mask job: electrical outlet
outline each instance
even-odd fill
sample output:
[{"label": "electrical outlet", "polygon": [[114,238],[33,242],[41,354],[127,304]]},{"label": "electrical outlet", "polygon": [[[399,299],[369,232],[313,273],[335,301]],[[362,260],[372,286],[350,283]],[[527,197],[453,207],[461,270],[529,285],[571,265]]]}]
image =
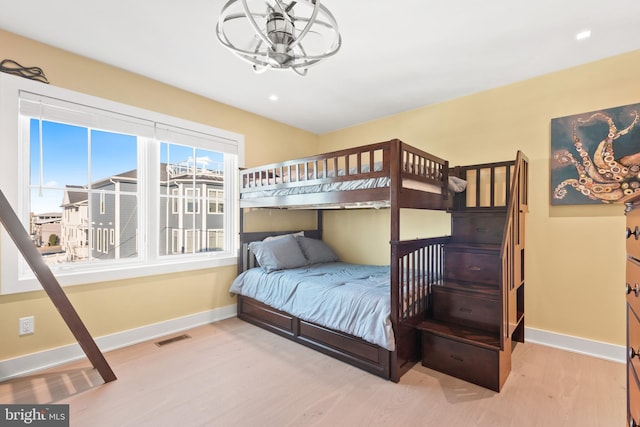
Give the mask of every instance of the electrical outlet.
[{"label": "electrical outlet", "polygon": [[34,332],[34,316],[30,316],[28,317],[24,317],[19,319],[19,335],[33,334]]}]

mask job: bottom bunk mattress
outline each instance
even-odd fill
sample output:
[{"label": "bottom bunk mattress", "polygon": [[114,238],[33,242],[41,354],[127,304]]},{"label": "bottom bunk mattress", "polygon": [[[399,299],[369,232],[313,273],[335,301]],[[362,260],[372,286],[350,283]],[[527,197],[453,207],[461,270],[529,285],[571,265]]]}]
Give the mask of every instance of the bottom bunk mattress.
[{"label": "bottom bunk mattress", "polygon": [[395,341],[390,316],[390,270],[388,266],[376,266],[331,262],[284,270],[273,271],[269,273],[258,267],[250,269],[240,274],[231,285],[230,291],[256,300],[304,320],[358,337],[391,351],[395,351]]}]

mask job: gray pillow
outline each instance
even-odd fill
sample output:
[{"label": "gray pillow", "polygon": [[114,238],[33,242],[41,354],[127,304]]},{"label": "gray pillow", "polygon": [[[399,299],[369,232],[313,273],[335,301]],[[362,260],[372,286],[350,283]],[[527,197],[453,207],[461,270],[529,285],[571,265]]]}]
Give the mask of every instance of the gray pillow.
[{"label": "gray pillow", "polygon": [[267,237],[264,239],[262,240],[265,242],[282,238],[286,236],[291,236],[295,237],[300,236],[304,236],[304,232],[303,231],[299,231],[299,232],[287,234],[277,235]]},{"label": "gray pillow", "polygon": [[323,263],[339,261],[339,259],[331,247],[321,240],[306,237],[302,236],[298,236],[297,239],[301,249],[309,264]]},{"label": "gray pillow", "polygon": [[249,243],[249,248],[254,254],[259,264],[264,271],[268,273],[273,271],[301,267],[306,265],[307,261],[298,244],[295,237],[289,235],[281,238],[269,241],[253,242]]}]

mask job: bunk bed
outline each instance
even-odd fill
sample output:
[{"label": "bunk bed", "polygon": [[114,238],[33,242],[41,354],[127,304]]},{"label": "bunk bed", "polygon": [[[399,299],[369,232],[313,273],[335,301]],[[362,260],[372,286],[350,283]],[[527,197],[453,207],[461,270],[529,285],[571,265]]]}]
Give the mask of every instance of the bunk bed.
[{"label": "bunk bed", "polygon": [[[240,174],[240,250],[238,262],[238,275],[231,289],[237,296],[238,317],[244,320],[351,364],[379,376],[396,382],[420,357],[419,336],[415,327],[425,316],[429,302],[429,287],[442,279],[444,266],[443,248],[449,237],[408,240],[400,241],[400,208],[443,210],[452,208],[453,192],[464,191],[465,181],[449,176],[448,162],[396,139],[388,141],[242,170]],[[309,279],[300,277],[301,271],[310,272],[311,276],[332,276],[332,272],[325,271],[325,263],[336,264],[340,271],[350,271],[347,282],[353,286],[336,286],[342,288],[357,288],[373,280],[375,287],[385,281],[384,298],[386,309],[375,322],[382,327],[386,342],[359,335],[351,329],[327,326],[326,322],[282,306],[276,307],[271,299],[258,297],[256,292],[244,292],[262,286],[249,283],[259,275],[280,284],[286,270],[293,270],[294,282],[299,283]],[[385,271],[382,267],[363,273],[360,266],[346,265],[330,255],[330,250],[322,246],[322,212],[326,209],[345,209],[350,208],[390,208],[390,262]],[[273,232],[244,232],[244,210],[250,208],[317,209],[316,229]],[[289,253],[287,248],[294,248],[292,241],[301,245],[303,255],[308,258],[309,248],[305,244],[320,245],[321,252],[326,255],[320,262],[300,259],[298,253]],[[273,252],[266,257],[261,251],[271,239],[270,246],[280,246],[280,260],[273,260]],[[275,237],[280,237],[278,244],[273,243]],[[346,323],[354,323],[353,315]]]}]

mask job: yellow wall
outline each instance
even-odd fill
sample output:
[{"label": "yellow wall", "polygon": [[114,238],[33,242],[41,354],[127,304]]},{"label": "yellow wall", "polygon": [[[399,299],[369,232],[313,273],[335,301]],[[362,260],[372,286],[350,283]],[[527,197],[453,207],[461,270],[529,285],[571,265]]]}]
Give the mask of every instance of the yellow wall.
[{"label": "yellow wall", "polygon": [[[316,153],[317,144],[316,135],[168,86],[144,77],[26,39],[0,30],[0,59],[12,59],[25,66],[40,66],[53,85],[202,123],[245,135],[245,166],[252,166]],[[65,290],[93,336],[101,336],[234,304],[228,290],[236,272],[236,266],[227,267],[120,281],[70,287]],[[72,343],[74,339],[49,300],[42,291],[23,294],[0,296],[0,361]],[[18,317],[35,315],[36,334],[18,337]],[[263,217],[263,222],[280,224],[278,214]],[[1,188],[12,183],[0,183]]]},{"label": "yellow wall", "polygon": [[[625,222],[622,205],[550,207],[549,199],[550,120],[554,118],[640,102],[640,50],[630,53],[432,106],[422,108],[320,136],[319,147],[325,151],[371,142],[397,138],[450,161],[452,166],[514,159],[517,150],[522,150],[530,159],[530,212],[527,219],[526,264],[526,326],[619,345],[625,344],[624,239]],[[345,255],[349,242],[355,242],[359,252],[348,256],[354,260],[371,259],[379,263],[388,258],[388,235],[380,232],[389,229],[388,215],[383,212],[361,212],[331,212],[325,222],[328,228],[324,238],[338,247],[338,252]],[[426,232],[431,226],[430,222],[413,218],[407,224],[409,229],[405,236]],[[436,228],[443,230],[447,227],[436,217]]]}]

